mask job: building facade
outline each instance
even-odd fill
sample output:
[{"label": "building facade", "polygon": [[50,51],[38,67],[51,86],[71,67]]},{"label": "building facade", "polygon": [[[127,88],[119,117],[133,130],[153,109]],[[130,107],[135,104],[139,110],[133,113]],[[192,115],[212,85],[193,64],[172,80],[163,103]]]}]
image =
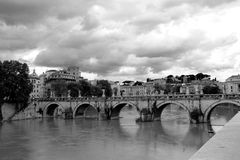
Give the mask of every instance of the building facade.
[{"label": "building facade", "polygon": [[120,87],[120,95],[123,96],[139,96],[150,95],[163,94],[164,92],[163,90],[158,93],[156,91],[154,86],[157,84],[164,87],[166,84],[166,80],[164,79],[149,79],[148,77],[147,82],[143,82],[135,81],[137,82],[131,81],[124,81],[122,85]]},{"label": "building facade", "polygon": [[224,87],[224,93],[229,94],[240,94],[240,75],[234,75],[226,79]]},{"label": "building facade", "polygon": [[30,98],[32,99],[36,98],[40,98],[41,97],[41,93],[40,92],[41,86],[40,79],[36,73],[34,69],[33,72],[33,73],[29,75],[30,81],[32,83],[33,87],[33,89],[31,93],[30,94]]},{"label": "building facade", "polygon": [[[43,98],[50,97],[55,97],[55,94],[53,90],[52,85],[55,83],[61,82],[66,83],[76,83],[83,79],[83,77],[81,77],[81,73],[79,69],[79,67],[67,67],[66,69],[60,70],[49,70],[39,76],[39,83],[40,87],[39,92],[39,97],[45,97]],[[67,96],[66,93],[64,93],[60,96]]]}]

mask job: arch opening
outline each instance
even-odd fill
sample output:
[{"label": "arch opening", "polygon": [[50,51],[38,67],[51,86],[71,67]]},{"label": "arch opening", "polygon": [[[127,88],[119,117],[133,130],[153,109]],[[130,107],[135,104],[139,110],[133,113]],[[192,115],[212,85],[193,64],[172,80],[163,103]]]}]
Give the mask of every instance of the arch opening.
[{"label": "arch opening", "polygon": [[164,133],[171,137],[175,139],[179,139],[183,140],[185,138],[189,131],[191,123],[190,122],[190,113],[188,109],[184,106],[180,104],[176,103],[166,102],[167,103],[159,104],[161,105],[157,108],[155,117],[157,116],[157,120],[160,120],[160,124]]},{"label": "arch opening", "polygon": [[213,131],[215,131],[215,132],[222,128],[232,117],[236,115],[239,110],[240,112],[240,106],[238,104],[229,102],[222,102],[224,103],[219,103],[211,107],[209,111],[206,116],[207,116],[207,121],[212,127]]},{"label": "arch opening", "polygon": [[51,117],[56,117],[58,114],[58,110],[57,110],[59,106],[58,104],[50,104],[46,109],[46,116]]},{"label": "arch opening", "polygon": [[78,106],[74,113],[74,117],[77,118],[84,118],[82,117],[87,118],[96,118],[98,117],[98,113],[97,111],[92,105],[88,104],[82,104]]},{"label": "arch opening", "polygon": [[139,115],[138,113],[135,105],[128,103],[119,103],[121,104],[117,104],[112,110],[111,115],[111,119],[127,118],[130,119],[137,118],[137,115]]},{"label": "arch opening", "polygon": [[176,121],[176,123],[189,123],[190,117],[190,111],[184,106],[180,104],[176,103],[167,102],[167,103],[162,104],[158,107],[157,108],[154,114],[155,119],[158,119],[162,121]]}]

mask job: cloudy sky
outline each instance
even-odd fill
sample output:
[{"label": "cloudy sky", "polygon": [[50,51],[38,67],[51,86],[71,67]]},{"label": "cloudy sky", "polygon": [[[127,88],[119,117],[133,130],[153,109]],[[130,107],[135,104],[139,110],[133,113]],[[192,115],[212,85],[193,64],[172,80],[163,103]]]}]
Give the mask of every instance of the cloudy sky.
[{"label": "cloudy sky", "polygon": [[91,79],[98,78],[105,78],[113,80],[123,80],[127,79],[138,80],[144,80],[148,77],[154,78],[163,77],[169,75],[194,74],[201,72],[211,74],[212,78],[217,77],[218,80],[223,81],[230,75],[240,73],[240,0],[128,0],[15,0],[0,0],[0,60],[6,60],[13,59],[29,63],[31,70],[34,68],[40,73],[48,68],[52,68],[76,65],[80,67],[84,77]]}]

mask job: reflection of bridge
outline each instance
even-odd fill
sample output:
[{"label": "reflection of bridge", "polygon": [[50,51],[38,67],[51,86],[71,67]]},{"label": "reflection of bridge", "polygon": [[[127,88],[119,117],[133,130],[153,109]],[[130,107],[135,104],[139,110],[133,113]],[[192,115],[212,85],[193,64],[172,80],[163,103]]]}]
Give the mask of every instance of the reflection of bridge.
[{"label": "reflection of bridge", "polygon": [[105,97],[97,98],[82,98],[84,97],[76,98],[56,98],[40,99],[36,99],[36,107],[43,110],[43,116],[55,116],[70,110],[73,114],[73,118],[82,117],[95,117],[104,116],[110,119],[118,118],[121,110],[124,106],[129,105],[136,108],[139,112],[143,110],[147,110],[151,112],[154,120],[160,119],[163,109],[170,104],[173,104],[180,107],[184,108],[189,114],[190,120],[193,122],[197,120],[201,122],[206,122],[209,120],[211,112],[215,107],[221,104],[233,104],[240,107],[240,95],[222,95],[216,94],[218,95],[172,95],[150,96],[143,96],[123,97],[119,97],[103,98]]}]

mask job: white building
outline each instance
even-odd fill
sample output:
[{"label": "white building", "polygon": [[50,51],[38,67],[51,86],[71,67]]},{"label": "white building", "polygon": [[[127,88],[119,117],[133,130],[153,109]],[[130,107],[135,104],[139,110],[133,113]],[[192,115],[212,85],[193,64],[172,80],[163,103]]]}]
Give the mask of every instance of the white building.
[{"label": "white building", "polygon": [[46,85],[45,82],[47,78],[47,74],[45,73],[44,73],[39,76],[40,82],[40,98],[46,97],[44,96],[47,95]]},{"label": "white building", "polygon": [[224,93],[229,94],[240,94],[240,75],[234,75],[226,79],[224,87]]},{"label": "white building", "polygon": [[35,70],[33,70],[33,73],[29,75],[30,81],[32,83],[33,87],[33,89],[31,93],[30,94],[30,98],[40,98],[40,88],[41,84],[40,83],[40,79],[36,73],[35,74]]},{"label": "white building", "polygon": [[52,89],[52,84],[58,81],[63,81],[67,83],[73,82],[78,82],[81,80],[83,80],[83,77],[81,77],[81,73],[79,67],[67,67],[66,69],[60,70],[49,70],[39,76],[39,80],[40,86],[39,92],[39,97],[49,97],[54,96],[54,94],[51,89]]},{"label": "white building", "polygon": [[155,83],[153,81],[144,83],[145,82],[140,82],[126,81],[129,82],[130,83],[126,83],[126,82],[125,80],[123,84],[123,85],[120,86],[120,95],[123,96],[139,96],[150,95],[154,95],[155,93],[154,85]]},{"label": "white building", "polygon": [[111,85],[112,93],[113,96],[121,96],[120,89],[121,91],[121,87],[119,81],[109,81],[110,85]]},{"label": "white building", "polygon": [[71,66],[66,69],[66,70],[69,74],[74,76],[76,81],[83,80],[83,76],[82,78],[81,75],[80,68],[75,66]]}]

